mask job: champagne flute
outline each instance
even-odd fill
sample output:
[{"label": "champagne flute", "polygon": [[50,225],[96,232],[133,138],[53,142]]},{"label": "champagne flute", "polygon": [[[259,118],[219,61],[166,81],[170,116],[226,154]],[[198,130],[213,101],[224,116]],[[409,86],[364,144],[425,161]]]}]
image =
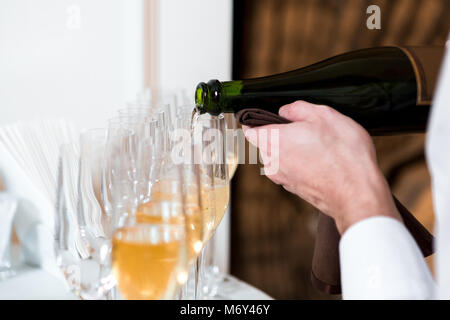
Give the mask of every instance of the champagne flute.
[{"label": "champagne flute", "polygon": [[135,190],[138,202],[142,202],[150,196],[151,187],[160,174],[165,168],[167,154],[166,149],[166,143],[165,130],[161,121],[156,119],[148,113],[133,113],[126,116],[120,116],[109,120],[109,128],[114,129],[123,128],[133,131],[135,138],[135,171],[132,176],[134,180]]},{"label": "champagne flute", "polygon": [[179,223],[185,219],[188,226],[187,239],[189,265],[191,265],[201,250],[203,241],[202,204],[201,186],[199,184],[199,170],[194,164],[180,164],[164,175],[153,187],[150,199],[146,202],[140,203],[137,210],[136,219],[136,223]]},{"label": "champagne flute", "polygon": [[[189,227],[187,237],[189,267],[194,263],[203,246],[204,237],[203,234],[203,213],[202,209],[203,205],[202,191],[200,181],[200,165],[193,163],[193,147],[189,138],[188,143],[182,145],[181,154],[177,154],[182,158],[171,157],[173,164],[170,170],[165,171],[162,176],[154,185],[151,198],[146,202],[140,204],[137,211],[137,221],[142,222],[153,222],[162,220],[167,221],[171,221],[179,218],[179,210],[172,210],[170,216],[167,210],[155,210],[160,202],[166,206],[174,208],[175,204],[184,203],[186,210],[186,217]],[[190,124],[191,114],[183,119],[178,118],[176,123],[177,131],[180,130],[190,136]],[[193,277],[190,278],[188,283],[182,289],[181,298],[186,298],[189,294],[189,288],[194,287],[194,292],[198,282],[198,273],[194,271]]]},{"label": "champagne flute", "polygon": [[196,147],[195,161],[201,163],[204,170],[202,173],[202,182],[210,200],[211,205],[215,210],[209,210],[209,214],[214,215],[206,219],[208,236],[207,240],[211,237],[222,219],[228,206],[229,198],[229,175],[226,150],[226,124],[224,115],[214,116],[206,114],[197,118],[193,124],[194,131],[193,133],[194,144]]},{"label": "champagne flute", "polygon": [[207,278],[206,271],[211,264],[211,256],[210,252],[207,248],[209,244],[208,241],[213,235],[215,230],[219,224],[226,211],[229,200],[229,181],[226,151],[226,125],[224,116],[196,115],[193,120],[192,127],[195,150],[195,161],[202,164],[203,171],[201,176],[204,196],[206,205],[203,218],[205,233],[204,243],[206,244],[199,259],[201,284],[200,286],[201,290],[196,293],[196,298],[202,298],[204,293],[208,293]]},{"label": "champagne flute", "polygon": [[187,91],[181,88],[173,88],[169,90],[165,90],[164,88],[154,87],[155,86],[146,89],[142,96],[140,100],[142,106],[142,101],[145,101],[148,106],[152,106],[152,110],[156,108],[154,106],[169,105],[168,112],[169,110],[168,119],[172,120],[172,126],[175,126],[176,117],[176,113],[177,107],[193,101],[193,97],[188,97]]},{"label": "champagne flute", "polygon": [[106,211],[106,207],[102,195],[102,190],[104,175],[105,150],[108,132],[107,129],[91,129],[81,133],[79,141],[80,149],[80,164],[78,180],[78,207],[77,218],[81,234],[83,241],[89,253],[84,260],[90,261],[89,267],[82,271],[82,276],[86,278],[86,282],[92,283],[96,283],[95,289],[87,294],[86,298],[93,299],[112,298],[111,291],[115,285],[115,281],[111,274],[110,260],[111,242],[111,238],[113,226],[113,217]]},{"label": "champagne flute", "polygon": [[201,247],[202,229],[199,199],[199,190],[195,173],[192,166],[183,164],[166,173],[158,182],[154,184],[150,199],[138,206],[134,225],[127,226],[117,231],[114,240],[113,259],[114,269],[121,293],[126,299],[173,299],[180,288],[187,280],[187,267],[197,254]]},{"label": "champagne flute", "polygon": [[105,146],[107,138],[107,129],[92,129],[84,132],[80,135],[79,142],[61,146],[58,179],[57,213],[55,238],[57,253],[57,261],[71,289],[82,299],[111,299],[111,290],[115,285],[115,281],[110,272],[110,266],[111,234],[113,217],[108,213],[102,192],[105,177],[103,172],[105,156]]},{"label": "champagne flute", "polygon": [[[210,241],[207,248],[208,252],[209,260],[210,265],[206,271],[207,277],[207,284],[205,284],[204,290],[207,294],[209,298],[219,298],[223,296],[219,295],[226,290],[225,287],[229,287],[230,279],[226,275],[222,273],[219,266],[216,262],[221,251],[219,250],[219,237],[214,235]],[[238,124],[233,114],[224,114],[227,125],[226,135],[226,149],[227,163],[229,170],[229,179],[231,180],[236,170],[238,165],[240,141],[239,137]],[[223,217],[221,220],[217,219],[214,229],[217,230]]]},{"label": "champagne flute", "polygon": [[[94,262],[89,269],[84,272],[90,281],[98,284],[90,298],[99,298],[114,299],[115,280],[111,273],[111,242],[113,231],[122,224],[123,219],[129,217],[133,207],[134,199],[133,183],[129,177],[130,173],[134,172],[134,135],[130,130],[124,129],[94,129],[88,130],[80,135],[80,166],[78,184],[78,221],[84,243],[90,249],[88,258]],[[112,197],[107,197],[106,189],[111,192]]]},{"label": "champagne flute", "polygon": [[137,179],[137,147],[138,141],[136,131],[130,129],[114,123],[110,122],[107,132],[106,146],[104,152],[102,198],[105,204],[105,210],[111,219],[111,232],[125,224],[128,219],[133,219],[138,200],[137,188],[138,186]]},{"label": "champagne flute", "polygon": [[58,167],[58,177],[56,206],[55,229],[54,235],[56,262],[66,280],[66,283],[71,291],[75,293],[79,298],[83,298],[83,288],[86,288],[81,278],[81,270],[89,254],[88,250],[81,238],[81,234],[77,219],[78,178],[79,164],[79,150],[78,143],[69,143],[60,145]]},{"label": "champagne flute", "polygon": [[174,125],[175,129],[172,133],[171,140],[171,159],[174,164],[184,164],[184,172],[189,171],[188,177],[195,177],[195,180],[190,179],[186,185],[197,186],[189,189],[197,191],[195,193],[189,192],[184,194],[189,194],[188,199],[192,197],[196,193],[198,198],[197,202],[200,209],[196,214],[197,218],[193,217],[193,223],[190,225],[193,230],[198,229],[197,236],[194,236],[195,241],[191,242],[195,245],[190,255],[190,267],[193,263],[186,285],[182,287],[180,299],[190,299],[195,298],[198,291],[199,277],[199,260],[197,258],[203,247],[205,239],[204,222],[207,217],[205,213],[208,209],[208,199],[202,187],[201,180],[201,172],[203,172],[201,164],[194,162],[194,156],[195,150],[192,137],[192,111],[193,107],[189,106],[187,109],[183,107],[177,108],[176,113],[176,121]]},{"label": "champagne flute", "polygon": [[225,212],[229,199],[229,190],[228,167],[226,163],[225,126],[224,116],[213,117],[207,114],[192,120],[192,107],[178,114],[177,118],[177,129],[182,129],[189,135],[192,143],[190,151],[191,161],[195,164],[199,171],[199,175],[203,205],[202,210],[203,214],[204,236],[203,242],[206,243],[211,237],[216,227]]}]

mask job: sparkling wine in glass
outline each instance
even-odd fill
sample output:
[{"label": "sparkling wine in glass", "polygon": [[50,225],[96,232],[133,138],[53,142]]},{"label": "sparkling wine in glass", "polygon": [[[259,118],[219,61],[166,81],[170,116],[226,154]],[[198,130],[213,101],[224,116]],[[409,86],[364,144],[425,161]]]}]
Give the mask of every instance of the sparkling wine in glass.
[{"label": "sparkling wine in glass", "polygon": [[114,274],[118,282],[118,286],[121,294],[125,299],[140,300],[174,299],[180,288],[187,279],[186,227],[183,223],[152,224],[142,223],[116,230],[113,240],[113,251],[112,256]]},{"label": "sparkling wine in glass", "polygon": [[151,197],[146,201],[139,204],[136,213],[134,224],[122,228],[116,232],[113,242],[113,260],[114,270],[121,294],[128,299],[174,299],[182,285],[186,282],[188,274],[187,269],[190,261],[194,260],[201,248],[202,241],[202,223],[201,223],[199,190],[194,170],[186,165],[179,165],[163,175],[152,187]]}]

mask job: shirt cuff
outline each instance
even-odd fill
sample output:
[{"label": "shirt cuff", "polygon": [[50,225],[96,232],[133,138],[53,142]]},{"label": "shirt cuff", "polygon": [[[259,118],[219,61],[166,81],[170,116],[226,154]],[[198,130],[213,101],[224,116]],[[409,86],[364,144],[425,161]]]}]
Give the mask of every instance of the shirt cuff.
[{"label": "shirt cuff", "polygon": [[341,280],[344,299],[428,299],[433,297],[434,282],[429,269],[415,241],[402,223],[392,218],[379,216],[363,220],[350,227],[341,238],[340,245]]}]

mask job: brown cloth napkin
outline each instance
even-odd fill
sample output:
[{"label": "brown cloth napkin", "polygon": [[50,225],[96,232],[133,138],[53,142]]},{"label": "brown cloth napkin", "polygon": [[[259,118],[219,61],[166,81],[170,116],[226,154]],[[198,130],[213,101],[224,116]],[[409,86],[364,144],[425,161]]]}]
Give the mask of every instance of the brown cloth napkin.
[{"label": "brown cloth napkin", "polygon": [[[323,292],[330,294],[341,294],[339,255],[339,247],[340,235],[336,227],[335,220],[319,211],[318,225],[314,252],[312,264],[311,280],[315,288]],[[406,227],[417,243],[423,255],[426,257],[433,253],[433,237],[423,225],[393,196],[394,201]],[[241,124],[253,127],[271,124],[283,124],[290,123],[289,120],[267,111],[259,109],[244,109],[236,113],[236,118]]]},{"label": "brown cloth napkin", "polygon": [[249,108],[248,109],[244,109],[236,113],[235,116],[238,122],[247,126],[253,127],[257,126],[261,126],[269,124],[283,124],[290,123],[291,121],[273,113],[261,109]]}]

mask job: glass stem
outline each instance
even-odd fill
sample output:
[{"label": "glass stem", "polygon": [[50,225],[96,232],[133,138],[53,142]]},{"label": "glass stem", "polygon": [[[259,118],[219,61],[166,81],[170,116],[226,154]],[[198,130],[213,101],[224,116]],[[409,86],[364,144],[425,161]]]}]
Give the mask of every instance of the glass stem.
[{"label": "glass stem", "polygon": [[195,271],[194,278],[195,276],[194,285],[194,299],[196,300],[200,300],[201,298],[201,286],[202,288],[200,281],[201,263],[203,258],[203,248],[202,250],[198,256],[195,263]]}]

